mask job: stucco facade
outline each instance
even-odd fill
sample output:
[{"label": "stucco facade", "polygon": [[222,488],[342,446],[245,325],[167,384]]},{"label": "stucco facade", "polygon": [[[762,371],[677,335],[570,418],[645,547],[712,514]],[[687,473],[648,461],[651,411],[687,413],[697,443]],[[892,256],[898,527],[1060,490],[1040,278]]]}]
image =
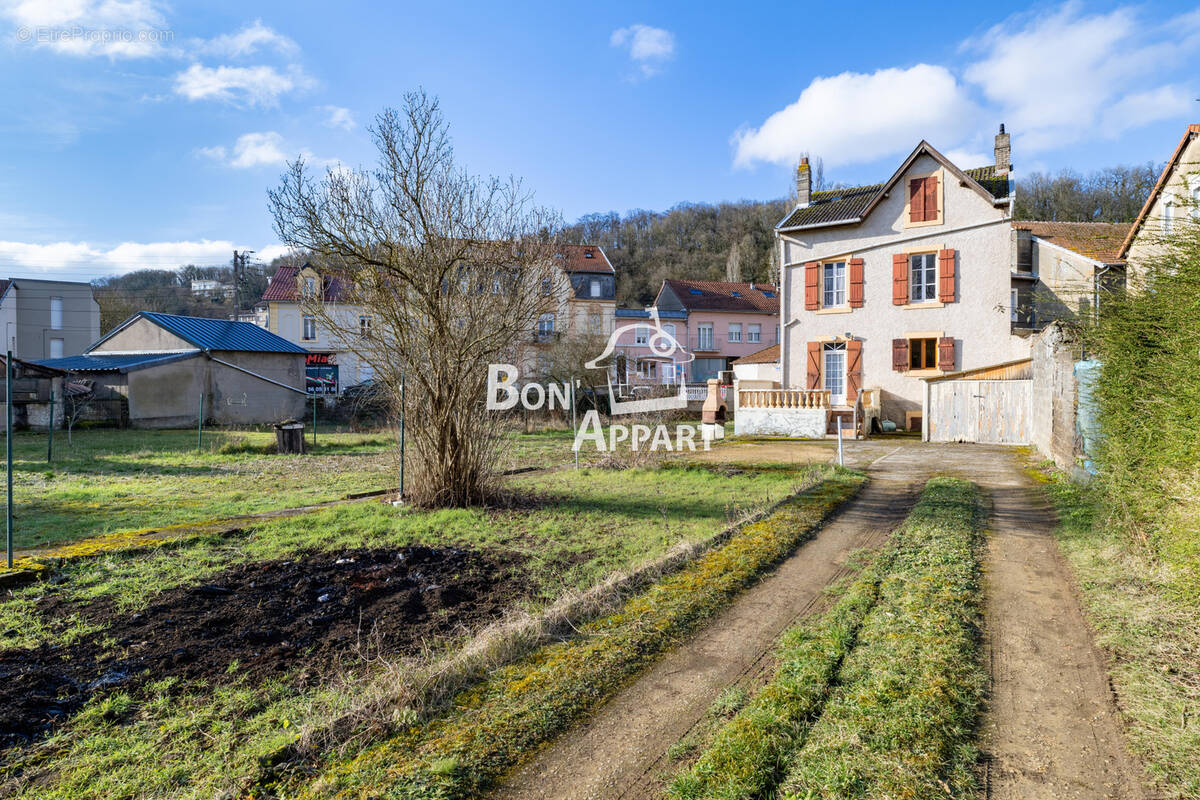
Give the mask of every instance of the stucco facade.
[{"label": "stucco facade", "polygon": [[[923,143],[881,192],[861,221],[777,231],[782,266],[782,385],[786,388],[829,388],[824,362],[819,365],[818,385],[813,386],[809,346],[824,354],[826,346],[859,349],[858,364],[845,363],[847,372],[858,367],[858,389],[881,389],[881,417],[909,427],[920,412],[923,395],[922,378],[1028,357],[1029,340],[1013,334],[1011,322],[1011,208],[1008,200],[996,198],[968,183],[939,155]],[[855,305],[848,299],[827,307],[822,286],[820,308],[809,308],[811,298],[806,291],[806,264],[847,264],[861,259],[861,304]],[[896,304],[894,264],[918,254],[936,254],[936,298]],[[940,192],[929,218],[913,224],[910,206],[910,180],[935,176]],[[916,369],[896,362],[895,340],[939,342],[935,365]],[[943,276],[950,274],[944,253],[952,253],[952,298],[943,302]],[[952,361],[942,343],[953,341]]]},{"label": "stucco facade", "polygon": [[12,349],[17,357],[33,361],[79,354],[100,336],[100,311],[89,283],[82,282],[16,279],[3,282],[6,286],[0,294],[0,324],[4,327],[5,349]]}]

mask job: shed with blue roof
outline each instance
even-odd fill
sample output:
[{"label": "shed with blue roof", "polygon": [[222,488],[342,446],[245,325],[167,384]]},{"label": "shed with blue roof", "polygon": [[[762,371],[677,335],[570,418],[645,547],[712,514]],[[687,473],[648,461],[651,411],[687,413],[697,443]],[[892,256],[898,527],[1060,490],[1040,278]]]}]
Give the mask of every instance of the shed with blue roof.
[{"label": "shed with blue roof", "polygon": [[37,363],[70,372],[72,379],[90,387],[100,408],[115,409],[104,413],[138,427],[177,427],[195,424],[203,404],[206,421],[221,424],[263,424],[302,416],[307,398],[305,378],[305,349],[252,323],[142,311],[130,317],[77,356],[43,361]]}]

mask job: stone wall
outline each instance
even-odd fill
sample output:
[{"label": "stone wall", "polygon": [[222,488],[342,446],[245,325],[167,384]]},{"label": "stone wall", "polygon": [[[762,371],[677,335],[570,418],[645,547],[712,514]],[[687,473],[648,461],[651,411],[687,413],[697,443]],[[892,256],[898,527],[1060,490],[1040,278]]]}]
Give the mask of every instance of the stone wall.
[{"label": "stone wall", "polygon": [[826,433],[827,421],[827,409],[822,408],[808,409],[757,409],[745,407],[738,409],[734,419],[735,435],[775,435],[806,439],[823,439]]},{"label": "stone wall", "polygon": [[1032,350],[1033,398],[1032,443],[1042,455],[1053,460],[1060,469],[1072,471],[1082,453],[1082,445],[1077,432],[1076,417],[1077,389],[1074,366],[1081,352],[1075,335],[1062,325],[1056,323],[1048,326],[1034,341]]}]

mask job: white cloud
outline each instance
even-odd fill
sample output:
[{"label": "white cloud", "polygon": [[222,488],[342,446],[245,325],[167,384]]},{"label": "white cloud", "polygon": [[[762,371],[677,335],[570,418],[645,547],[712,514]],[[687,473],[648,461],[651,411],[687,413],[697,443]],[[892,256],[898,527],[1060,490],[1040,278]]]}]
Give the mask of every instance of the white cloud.
[{"label": "white cloud", "polygon": [[284,55],[292,55],[298,52],[299,48],[295,41],[288,37],[263,24],[261,20],[257,20],[236,33],[220,35],[208,40],[198,40],[193,43],[195,49],[209,55],[228,58],[239,58],[254,54],[261,48],[275,51]]},{"label": "white cloud", "polygon": [[285,74],[269,66],[240,67],[222,66],[212,68],[193,63],[187,70],[175,76],[175,92],[191,101],[210,99],[245,105],[271,106],[276,104],[280,95],[311,86],[312,81],[294,66]]},{"label": "white cloud", "polygon": [[661,71],[663,65],[675,56],[675,35],[667,30],[641,24],[635,24],[612,32],[610,39],[611,46],[628,50],[630,57],[639,68],[643,77],[650,77]]},{"label": "white cloud", "polygon": [[922,64],[907,69],[884,69],[869,74],[849,73],[813,80],[794,103],[771,115],[760,127],[737,132],[735,163],[741,167],[760,161],[792,165],[803,152],[819,155],[828,166],[863,163],[910,150],[923,138],[936,146],[941,142],[956,143],[975,127],[977,110],[953,75],[945,67]]},{"label": "white cloud", "polygon": [[987,165],[993,163],[994,154],[987,154],[966,148],[954,148],[942,152],[951,162],[963,169],[968,169]]},{"label": "white cloud", "polygon": [[1133,7],[1121,7],[1104,14],[1084,15],[1079,4],[1070,2],[1049,13],[1017,16],[962,44],[960,52],[981,56],[964,70],[964,79],[975,85],[995,107],[1014,134],[1014,145],[1029,153],[1054,148],[1097,136],[1112,137],[1130,128],[1186,114],[1190,100],[1182,100],[1187,90],[1161,81],[1187,73],[1186,68],[1200,49],[1197,13],[1187,14],[1158,27],[1141,21]]},{"label": "white cloud", "polygon": [[350,109],[332,105],[320,106],[317,110],[322,112],[326,116],[325,125],[332,128],[339,128],[346,131],[350,131],[356,126],[356,122]]},{"label": "white cloud", "polygon": [[199,155],[231,168],[242,169],[283,164],[288,160],[283,137],[276,131],[245,133],[238,138],[232,148],[228,149],[221,145],[201,148],[197,151]]},{"label": "white cloud", "polygon": [[174,39],[174,32],[168,28],[163,11],[166,4],[153,0],[9,0],[0,3],[0,14],[16,24],[16,41],[74,56],[106,56],[112,58],[143,58],[159,55]]},{"label": "white cloud", "polygon": [[[122,274],[140,269],[173,269],[187,264],[216,265],[229,263],[233,250],[255,249],[233,241],[204,239],[198,241],[152,242],[147,243],[125,242],[109,248],[93,246],[85,242],[59,242],[46,244],[0,241],[0,262],[7,264],[11,271],[24,269],[28,273],[50,276],[58,275],[68,279],[79,280],[113,274]],[[257,247],[260,259],[266,253],[276,254],[282,247],[277,244]]]},{"label": "white cloud", "polygon": [[793,164],[802,152],[821,156],[829,166],[867,162],[908,151],[924,138],[964,166],[989,162],[978,154],[1002,121],[1013,135],[1014,153],[1027,166],[1032,155],[1097,137],[1114,138],[1131,129],[1156,122],[1184,118],[1193,113],[1200,82],[1191,68],[1200,54],[1200,9],[1153,25],[1138,18],[1138,9],[1122,6],[1108,13],[1085,14],[1080,4],[1071,1],[1047,12],[1019,14],[959,46],[961,66],[919,65],[815,78],[792,104],[772,114],[760,127],[740,130],[734,136],[736,166],[762,162]]}]

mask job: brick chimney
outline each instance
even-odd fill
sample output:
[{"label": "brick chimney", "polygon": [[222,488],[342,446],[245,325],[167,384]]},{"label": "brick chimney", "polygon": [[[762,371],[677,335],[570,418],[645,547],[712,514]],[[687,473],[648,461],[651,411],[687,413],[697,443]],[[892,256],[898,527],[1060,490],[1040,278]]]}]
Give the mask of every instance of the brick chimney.
[{"label": "brick chimney", "polygon": [[1008,175],[1011,170],[1011,157],[1010,136],[1006,133],[1004,124],[1002,123],[999,128],[999,132],[995,138],[994,150],[995,164],[995,174],[998,176]]},{"label": "brick chimney", "polygon": [[806,207],[810,205],[811,199],[811,190],[812,182],[811,171],[808,157],[802,157],[797,168],[797,194],[799,206]]}]

